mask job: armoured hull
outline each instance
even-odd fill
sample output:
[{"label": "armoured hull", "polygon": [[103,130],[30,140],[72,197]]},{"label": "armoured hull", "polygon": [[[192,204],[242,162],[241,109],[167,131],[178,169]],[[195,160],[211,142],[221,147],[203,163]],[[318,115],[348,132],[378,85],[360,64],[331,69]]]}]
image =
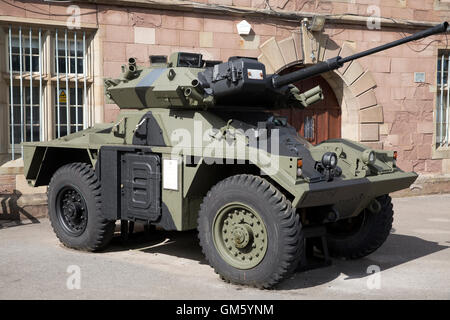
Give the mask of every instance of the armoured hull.
[{"label": "armoured hull", "polygon": [[[358,143],[343,139],[330,140],[314,146],[298,135],[295,129],[288,125],[274,125],[272,114],[258,111],[244,113],[171,110],[164,108],[152,108],[138,111],[123,111],[115,124],[104,124],[49,142],[24,144],[25,176],[37,186],[48,184],[47,163],[55,156],[63,161],[66,154],[82,154],[95,167],[102,171],[101,178],[115,196],[120,196],[120,187],[127,178],[118,176],[109,171],[120,172],[118,157],[128,152],[158,155],[163,168],[158,173],[162,186],[160,207],[166,209],[164,221],[171,221],[172,229],[183,230],[196,228],[196,213],[205,192],[225,175],[234,172],[261,173],[283,189],[295,208],[332,207],[339,215],[340,220],[359,214],[375,197],[409,187],[418,176],[414,173],[406,173],[396,167],[393,152],[376,150],[376,162],[365,165],[364,154],[372,149]],[[341,173],[331,178],[317,170],[317,165],[325,152],[335,152],[338,157],[338,167]],[[125,198],[112,205],[109,198],[104,202],[108,207],[104,214],[111,219],[120,216],[120,209]],[[176,175],[164,171],[164,161],[177,159]],[[164,189],[167,180],[175,180],[176,188]],[[298,175],[297,161],[302,160],[302,174]],[[162,209],[157,219],[162,219],[163,213]]]}]

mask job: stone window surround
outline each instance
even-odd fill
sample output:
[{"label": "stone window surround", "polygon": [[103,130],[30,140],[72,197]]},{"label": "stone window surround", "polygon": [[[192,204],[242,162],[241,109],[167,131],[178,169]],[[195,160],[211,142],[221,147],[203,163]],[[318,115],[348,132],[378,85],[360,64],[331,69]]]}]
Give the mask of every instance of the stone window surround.
[{"label": "stone window surround", "polygon": [[[436,111],[435,107],[437,103],[438,96],[435,93],[434,97],[433,102],[433,134],[432,155],[432,159],[446,159],[450,158],[450,147],[437,147],[436,138],[436,133],[437,135],[436,128]],[[435,56],[437,57],[435,63],[435,72],[433,76],[434,82],[432,88],[432,90],[436,93],[437,91],[437,75],[438,57],[439,59],[438,50],[449,50],[445,46],[441,45],[435,49]],[[448,4],[446,3],[450,9],[450,1]]]},{"label": "stone window surround", "polygon": [[434,0],[434,10],[450,10],[450,1],[446,0]]},{"label": "stone window surround", "polygon": [[[10,133],[8,124],[9,120],[9,90],[10,80],[8,60],[8,43],[9,39],[8,30],[9,26],[16,27],[21,26],[23,30],[42,28],[42,42],[44,46],[44,55],[46,60],[54,69],[54,37],[50,37],[50,33],[56,29],[62,30],[67,28],[64,22],[44,20],[43,19],[23,18],[0,16],[0,26],[2,29],[0,37],[0,73],[4,74],[0,82],[0,90],[3,94],[0,100],[0,156],[0,161],[9,160],[7,154],[11,154],[11,148],[9,138]],[[90,114],[90,125],[103,121],[103,108],[104,102],[102,73],[103,75],[103,63],[98,63],[103,61],[98,29],[96,25],[82,23],[77,31],[80,35],[84,30],[86,33],[86,45],[90,44],[86,49],[90,57],[91,63],[88,62],[88,77],[87,81],[88,95],[88,103]],[[52,76],[47,78],[43,79],[43,88],[44,96],[43,107],[46,112],[41,124],[45,126],[44,133],[44,140],[49,140],[55,137],[52,115],[53,111],[52,107],[54,98],[51,92],[56,86],[56,77],[51,69]],[[70,79],[69,87],[73,87],[73,79]],[[24,86],[29,85],[29,80],[24,80]],[[65,86],[65,80],[60,80],[62,86]],[[83,87],[83,82],[78,81],[79,86]],[[26,40],[29,33],[25,32],[24,36]],[[52,43],[51,47],[43,43]]]},{"label": "stone window surround", "polygon": [[[362,93],[357,93],[351,88],[366,75],[365,81],[369,83],[373,80],[369,70],[364,71],[358,61],[354,61],[345,68],[326,73],[322,75],[331,86],[342,109],[341,125],[342,131],[342,137],[360,142],[372,148],[382,149],[383,145],[380,139],[380,125],[384,123],[382,106],[378,104],[373,88],[377,85],[374,83],[366,85]],[[346,56],[353,53],[352,42],[344,42],[344,45],[333,52],[327,48],[327,42],[323,43],[315,34],[317,44],[311,45],[306,41],[297,43],[291,39],[295,39],[295,35],[277,42],[274,38],[268,40],[260,46],[261,54],[258,59],[269,66],[269,71],[278,72],[295,64],[309,65],[316,62],[308,61],[311,52],[318,56],[320,61],[338,55]],[[432,159],[450,159],[450,147],[436,147],[436,125],[433,125],[433,144],[429,146],[432,150]],[[446,49],[445,46],[437,46],[434,57],[438,57],[438,49]],[[434,76],[436,82],[437,58]],[[433,110],[436,103],[436,94],[433,101]],[[436,84],[430,88],[436,92]],[[318,49],[319,53],[313,51],[313,47]],[[434,124],[437,116],[433,113]],[[270,67],[271,62],[276,65]],[[293,61],[295,56],[298,61]],[[342,54],[344,49],[346,53]]]},{"label": "stone window surround", "polygon": [[[331,86],[342,109],[341,124],[343,138],[358,141],[374,149],[382,149],[382,143],[380,139],[380,126],[383,122],[383,107],[377,103],[374,88],[376,84],[369,70],[365,70],[358,61],[354,61],[337,70],[325,73],[323,77]],[[302,32],[294,32],[292,36],[277,42],[274,37],[268,40],[260,46],[261,55],[257,58],[266,65],[267,73],[278,72],[295,64],[304,65],[310,65],[338,55],[347,56],[355,53],[352,42],[344,42],[343,47],[338,46],[330,39],[320,33],[311,34],[302,26]],[[311,56],[317,57],[315,61],[311,61]]]}]

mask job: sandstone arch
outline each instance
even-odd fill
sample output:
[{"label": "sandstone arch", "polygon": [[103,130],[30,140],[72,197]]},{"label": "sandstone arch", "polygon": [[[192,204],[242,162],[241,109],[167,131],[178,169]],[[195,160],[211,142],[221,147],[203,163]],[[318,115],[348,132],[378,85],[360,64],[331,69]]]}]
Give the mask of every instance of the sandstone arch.
[{"label": "sandstone arch", "polygon": [[[322,75],[328,82],[334,91],[342,110],[341,126],[342,130],[342,137],[358,141],[375,148],[382,149],[382,144],[380,140],[380,126],[383,122],[383,107],[378,103],[374,90],[376,83],[370,71],[364,69],[362,65],[356,60],[345,65],[339,69]],[[285,69],[294,65],[306,66],[340,55],[344,57],[355,53],[353,42],[344,42],[342,46],[338,46],[335,42],[322,33],[309,32],[303,25],[300,31],[292,33],[290,37],[278,41],[273,37],[264,42],[259,48],[261,52],[258,59],[266,65],[267,73],[278,73]]]}]

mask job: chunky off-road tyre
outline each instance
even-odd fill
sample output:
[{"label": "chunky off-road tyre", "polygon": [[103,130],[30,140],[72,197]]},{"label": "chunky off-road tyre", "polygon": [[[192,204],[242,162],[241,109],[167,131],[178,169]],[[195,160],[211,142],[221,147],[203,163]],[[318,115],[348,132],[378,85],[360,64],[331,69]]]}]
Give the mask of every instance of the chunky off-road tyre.
[{"label": "chunky off-road tyre", "polygon": [[64,166],[58,169],[53,176],[50,182],[48,192],[48,198],[49,216],[53,230],[61,243],[68,247],[81,250],[90,251],[95,251],[103,249],[110,241],[113,236],[115,226],[115,222],[104,219],[101,214],[101,193],[100,184],[94,171],[90,165],[83,163],[73,163]]},{"label": "chunky off-road tyre", "polygon": [[357,259],[369,255],[380,247],[386,240],[392,228],[393,218],[393,207],[390,196],[385,195],[377,198],[381,208],[379,212],[374,213],[366,209],[356,217],[350,219],[346,219],[330,225],[327,228],[327,241],[330,254],[335,257],[340,257],[348,259]]},{"label": "chunky off-road tyre", "polygon": [[298,215],[284,195],[266,180],[261,177],[243,174],[230,177],[216,184],[205,197],[201,206],[198,219],[198,233],[201,247],[206,258],[210,264],[223,280],[236,284],[247,285],[262,288],[270,288],[292,274],[297,267],[301,257],[303,248],[303,237]]}]

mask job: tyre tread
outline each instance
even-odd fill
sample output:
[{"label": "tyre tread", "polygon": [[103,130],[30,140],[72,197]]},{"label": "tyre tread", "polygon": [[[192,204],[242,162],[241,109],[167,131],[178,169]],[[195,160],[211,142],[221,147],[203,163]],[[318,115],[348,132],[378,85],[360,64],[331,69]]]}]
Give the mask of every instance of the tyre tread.
[{"label": "tyre tread", "polygon": [[[218,183],[209,190],[200,207],[198,222],[199,230],[198,235],[203,254],[208,262],[213,267],[215,272],[226,282],[240,285],[244,284],[249,286],[268,289],[290,276],[296,269],[301,258],[303,247],[303,235],[300,221],[295,209],[282,193],[266,180],[258,176],[246,174],[239,174],[225,179]],[[249,283],[242,280],[236,281],[221,274],[218,268],[208,257],[207,246],[205,238],[205,232],[202,221],[202,217],[206,215],[207,207],[207,203],[216,195],[235,184],[238,185],[244,185],[254,190],[262,196],[267,202],[271,204],[273,213],[276,214],[282,231],[281,236],[285,245],[282,252],[280,261],[277,267],[265,281],[260,283]]]},{"label": "tyre tread", "polygon": [[330,254],[335,257],[342,257],[348,259],[358,259],[366,256],[377,250],[386,240],[389,235],[392,228],[394,211],[393,210],[392,200],[389,194],[376,199],[381,203],[381,211],[374,214],[378,215],[373,220],[374,223],[370,226],[370,230],[360,243],[356,244],[356,245],[350,241],[347,243],[343,242],[339,245],[329,243]]},{"label": "tyre tread", "polygon": [[102,201],[101,200],[101,185],[91,165],[84,163],[77,162],[65,165],[58,169],[52,177],[49,186],[47,193],[49,194],[53,192],[54,185],[59,176],[62,175],[73,174],[79,177],[86,185],[94,197],[96,210],[95,214],[89,216],[89,220],[94,219],[95,229],[94,227],[95,237],[88,243],[87,243],[81,247],[72,245],[63,239],[59,233],[58,229],[55,225],[57,222],[50,219],[52,227],[58,239],[65,246],[74,249],[89,251],[97,251],[102,249],[109,243],[113,236],[115,225],[114,221],[106,220],[101,214]]}]

